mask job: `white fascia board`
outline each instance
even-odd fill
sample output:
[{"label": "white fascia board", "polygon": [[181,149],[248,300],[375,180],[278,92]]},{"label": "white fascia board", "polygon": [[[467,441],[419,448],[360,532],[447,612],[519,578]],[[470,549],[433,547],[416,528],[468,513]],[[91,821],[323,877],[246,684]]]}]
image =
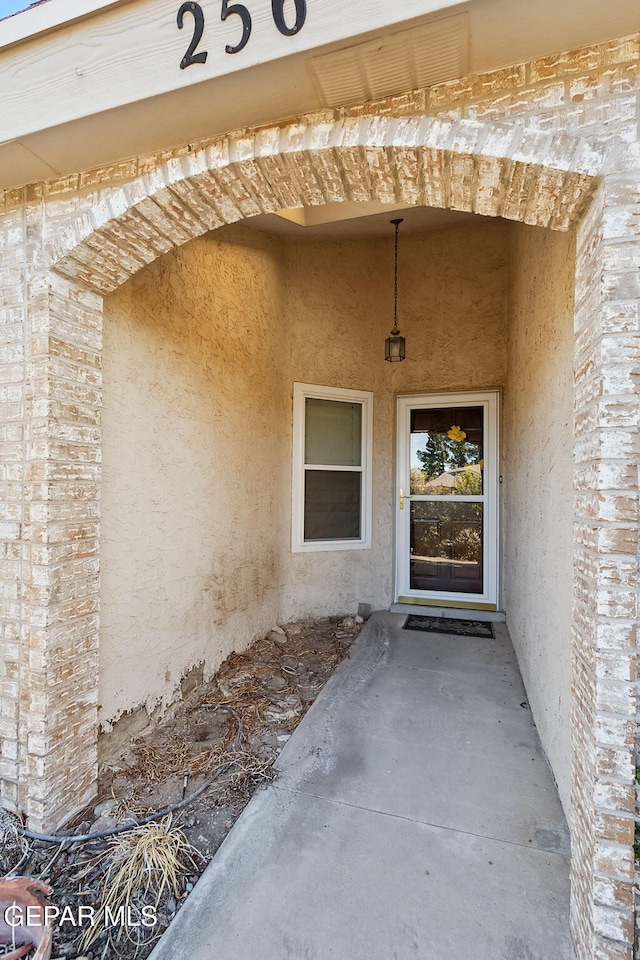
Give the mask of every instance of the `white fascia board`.
[{"label": "white fascia board", "polygon": [[[0,23],[0,142],[22,138],[32,133],[176,90],[184,89],[256,66],[333,44],[345,43],[374,32],[386,30],[458,4],[451,0],[354,0],[346,6],[343,0],[307,0],[307,17],[303,28],[295,36],[283,36],[274,25],[271,0],[244,0],[254,22],[250,40],[240,54],[225,53],[226,44],[238,44],[241,22],[235,14],[222,23],[219,3],[202,2],[206,26],[197,52],[207,51],[207,62],[180,69],[181,60],[193,34],[193,18],[186,16],[183,30],[178,30],[176,20],[181,0],[125,0],[119,3],[84,0],[82,7],[71,0],[54,0]],[[283,86],[287,85],[286,66],[283,62]],[[78,7],[86,12],[78,19]],[[20,38],[20,30],[31,33]],[[75,19],[64,21],[65,13]]]},{"label": "white fascia board", "polygon": [[40,6],[25,9],[7,17],[0,21],[0,52],[5,48],[58,28],[63,25],[85,18],[96,12],[128,2],[128,0],[71,0],[50,0]]}]

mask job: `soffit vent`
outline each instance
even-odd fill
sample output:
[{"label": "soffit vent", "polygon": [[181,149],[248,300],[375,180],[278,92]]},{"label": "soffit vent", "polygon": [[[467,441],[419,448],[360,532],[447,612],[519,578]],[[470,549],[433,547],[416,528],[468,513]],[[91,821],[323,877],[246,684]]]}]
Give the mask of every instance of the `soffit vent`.
[{"label": "soffit vent", "polygon": [[425,25],[315,58],[310,62],[315,82],[324,104],[329,107],[338,107],[379,99],[465,76],[468,66],[468,17],[465,13],[437,20]]}]

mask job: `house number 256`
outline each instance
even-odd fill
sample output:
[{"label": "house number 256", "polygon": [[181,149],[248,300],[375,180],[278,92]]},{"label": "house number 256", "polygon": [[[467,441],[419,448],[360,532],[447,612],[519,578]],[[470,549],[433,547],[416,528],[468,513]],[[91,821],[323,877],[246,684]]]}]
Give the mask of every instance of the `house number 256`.
[{"label": "house number 256", "polygon": [[[180,63],[180,68],[184,69],[194,64],[205,64],[209,52],[198,50],[205,26],[205,14],[200,4],[196,2],[183,2],[176,17],[179,30],[184,27],[186,14],[193,16],[193,33],[191,41]],[[279,32],[285,36],[295,36],[304,26],[307,14],[307,0],[271,0],[272,13],[275,24]],[[238,16],[242,24],[242,37],[235,46],[227,44],[224,51],[229,54],[239,53],[248,43],[252,30],[252,19],[249,9],[243,4],[221,0],[221,19],[224,23],[231,16]],[[295,20],[291,22],[293,18],[293,7],[295,11]]]}]

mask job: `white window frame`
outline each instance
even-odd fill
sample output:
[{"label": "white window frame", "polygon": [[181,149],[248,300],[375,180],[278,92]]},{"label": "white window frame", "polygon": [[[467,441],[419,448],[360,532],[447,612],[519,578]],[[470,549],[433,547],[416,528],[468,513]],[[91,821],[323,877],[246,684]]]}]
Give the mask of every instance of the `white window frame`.
[{"label": "white window frame", "polygon": [[[292,524],[292,552],[337,551],[371,549],[372,514],[373,421],[373,392],[368,392],[301,383],[294,383],[293,388]],[[304,510],[305,474],[308,469],[351,472],[362,472],[360,539],[310,541],[304,541]],[[347,467],[336,465],[305,465],[305,414],[307,398],[358,403],[362,406],[362,458],[360,467]]]}]

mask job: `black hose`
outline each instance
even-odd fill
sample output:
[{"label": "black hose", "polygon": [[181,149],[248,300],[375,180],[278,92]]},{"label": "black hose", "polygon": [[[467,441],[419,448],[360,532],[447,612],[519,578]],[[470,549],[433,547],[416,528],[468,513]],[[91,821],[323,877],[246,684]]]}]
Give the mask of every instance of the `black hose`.
[{"label": "black hose", "polygon": [[[217,780],[219,776],[233,765],[234,761],[230,760],[216,769],[213,775],[190,796],[167,808],[141,819],[135,818],[132,823],[122,824],[108,830],[80,835],[51,835],[37,833],[16,825],[17,832],[22,836],[32,840],[48,843],[65,844],[83,843],[101,839],[119,834],[139,827],[173,813],[188,805],[200,796]],[[220,704],[204,703],[190,709],[195,710],[202,708],[220,710],[224,710],[232,715],[237,723],[238,728],[232,749],[237,750],[244,736],[242,722],[236,711],[226,705]]]}]

